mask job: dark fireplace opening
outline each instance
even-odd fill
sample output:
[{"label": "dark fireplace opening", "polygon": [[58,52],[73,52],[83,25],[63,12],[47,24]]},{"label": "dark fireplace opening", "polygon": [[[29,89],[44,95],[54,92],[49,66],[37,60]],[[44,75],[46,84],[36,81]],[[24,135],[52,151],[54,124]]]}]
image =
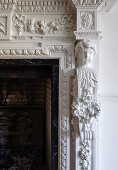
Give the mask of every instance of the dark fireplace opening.
[{"label": "dark fireplace opening", "polygon": [[0,124],[0,170],[57,170],[58,168],[58,104],[59,70],[59,60],[42,60],[38,59],[26,60],[19,60],[0,60]]}]

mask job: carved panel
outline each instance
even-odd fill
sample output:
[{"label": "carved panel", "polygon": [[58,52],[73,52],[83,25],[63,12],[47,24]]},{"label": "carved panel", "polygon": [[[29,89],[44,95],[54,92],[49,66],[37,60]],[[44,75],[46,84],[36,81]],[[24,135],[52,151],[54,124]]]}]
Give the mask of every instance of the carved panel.
[{"label": "carved panel", "polygon": [[1,14],[0,12],[0,39],[10,39],[10,35],[11,29],[10,30],[11,21],[10,23],[11,15],[9,14]]},{"label": "carved panel", "polygon": [[81,11],[80,14],[80,29],[85,30],[95,30],[95,12],[93,11]]},{"label": "carved panel", "polygon": [[7,16],[2,16],[1,14],[0,19],[0,35],[1,37],[6,35],[7,33]]}]

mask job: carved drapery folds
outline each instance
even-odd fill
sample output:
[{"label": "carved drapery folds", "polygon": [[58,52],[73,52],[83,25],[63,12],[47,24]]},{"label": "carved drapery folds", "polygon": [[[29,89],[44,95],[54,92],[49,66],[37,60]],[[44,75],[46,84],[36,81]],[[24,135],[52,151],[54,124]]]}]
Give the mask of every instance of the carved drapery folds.
[{"label": "carved drapery folds", "polygon": [[[72,105],[72,122],[74,129],[75,141],[77,141],[78,148],[77,148],[76,152],[78,152],[78,158],[75,160],[79,162],[78,165],[79,165],[81,170],[92,170],[91,162],[92,148],[93,133],[92,124],[95,119],[99,116],[100,109],[100,105],[98,104],[97,97],[97,80],[95,72],[93,68],[92,67],[92,59],[95,54],[95,44],[91,43],[90,41],[84,40],[80,40],[76,45],[75,49],[76,65],[76,71],[75,76],[73,80],[73,87],[72,94],[73,98]],[[75,168],[78,170],[79,166]]]}]

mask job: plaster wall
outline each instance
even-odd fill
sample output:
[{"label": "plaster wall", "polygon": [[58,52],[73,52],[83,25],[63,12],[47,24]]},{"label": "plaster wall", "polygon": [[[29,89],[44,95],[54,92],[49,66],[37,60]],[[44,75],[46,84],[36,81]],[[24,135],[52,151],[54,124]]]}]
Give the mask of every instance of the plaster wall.
[{"label": "plaster wall", "polygon": [[110,12],[106,13],[103,13],[100,18],[100,22],[99,29],[102,33],[103,37],[100,42],[99,61],[99,90],[101,94],[102,111],[100,116],[99,127],[99,170],[117,170],[118,168],[118,155],[117,157],[118,149],[118,98],[118,21],[118,0],[113,7]]}]

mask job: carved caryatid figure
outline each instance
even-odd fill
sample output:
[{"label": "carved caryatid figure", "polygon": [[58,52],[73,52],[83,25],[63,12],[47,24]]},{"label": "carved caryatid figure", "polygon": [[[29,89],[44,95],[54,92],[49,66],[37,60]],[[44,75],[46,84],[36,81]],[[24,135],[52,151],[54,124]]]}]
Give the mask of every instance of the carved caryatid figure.
[{"label": "carved caryatid figure", "polygon": [[92,66],[92,62],[94,55],[95,57],[96,49],[95,44],[87,40],[80,40],[76,45],[75,49],[76,67],[76,72],[75,76],[73,80],[73,89],[72,94],[73,98],[72,107],[72,121],[76,135],[77,136],[78,135],[79,142],[80,146],[79,151],[80,164],[82,168],[82,170],[91,170],[91,141],[93,137],[92,126],[92,120],[98,116],[100,111],[100,107],[97,101],[97,80],[95,72]]}]

